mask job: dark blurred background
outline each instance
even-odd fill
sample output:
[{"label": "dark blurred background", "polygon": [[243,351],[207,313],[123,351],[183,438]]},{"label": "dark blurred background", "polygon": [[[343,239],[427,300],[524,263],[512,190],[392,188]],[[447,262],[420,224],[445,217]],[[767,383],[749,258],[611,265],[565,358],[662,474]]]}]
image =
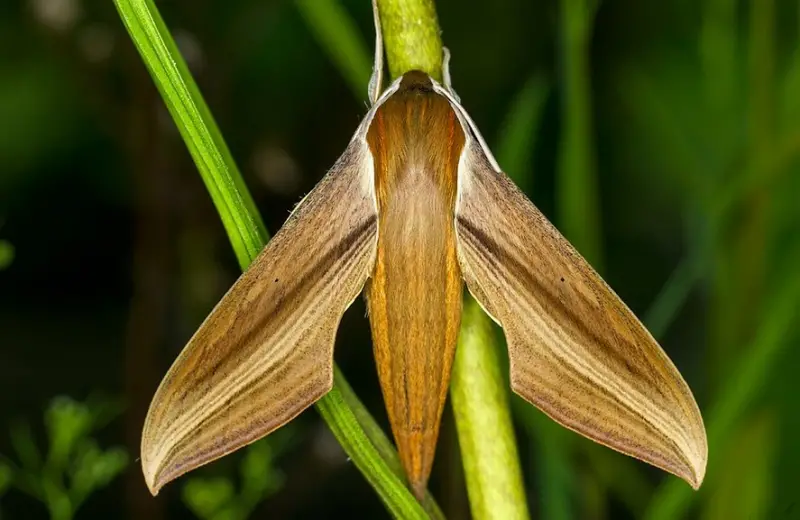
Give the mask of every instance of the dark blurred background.
[{"label": "dark blurred background", "polygon": [[[595,445],[557,427],[516,398],[513,408],[532,516],[545,519],[682,518],[723,519],[800,518],[800,428],[798,302],[800,278],[800,7],[789,0],[603,0],[592,9],[580,0],[437,1],[444,42],[451,49],[454,86],[503,165],[541,209],[568,235],[658,338],[692,387],[705,417],[711,453],[708,477],[700,493],[659,471]],[[137,460],[143,417],[156,386],[187,339],[239,273],[236,260],[200,178],[110,0],[4,0],[0,5],[0,515],[7,519],[70,518],[200,519],[387,517],[384,508],[312,409],[267,440],[173,482],[155,499],[147,493]],[[367,109],[364,55],[339,60],[308,15],[310,0],[170,0],[158,4],[211,109],[271,232],[334,162]],[[362,302],[346,313],[337,343],[336,359],[368,408],[386,425]],[[469,518],[452,418],[447,410],[431,487],[449,518]],[[355,25],[344,29],[371,53],[373,32],[368,0],[340,0],[339,5]],[[573,189],[568,178],[597,179]]]}]

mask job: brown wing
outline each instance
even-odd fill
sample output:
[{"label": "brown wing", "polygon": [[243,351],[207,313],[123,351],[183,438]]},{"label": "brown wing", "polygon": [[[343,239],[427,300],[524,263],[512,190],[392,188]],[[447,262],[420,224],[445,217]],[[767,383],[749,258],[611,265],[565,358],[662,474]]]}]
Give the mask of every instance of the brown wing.
[{"label": "brown wing", "polygon": [[143,469],[148,486],[154,494],[167,482],[186,472],[256,440],[289,421],[331,389],[334,339],[342,314],[360,292],[374,264],[377,236],[377,223],[371,159],[363,139],[354,139],[332,170],[298,206],[281,229],[210,314],[171,367],[153,398],[145,423],[141,448]]},{"label": "brown wing", "polygon": [[456,226],[461,267],[470,292],[504,329],[509,349],[511,385],[514,391],[563,425],[602,444],[641,459],[685,479],[696,489],[703,480],[707,456],[707,442],[702,419],[690,390],[670,360],[640,322],[588,264],[504,174],[494,171],[480,148],[472,141],[465,153],[459,173],[459,196],[456,208]]}]

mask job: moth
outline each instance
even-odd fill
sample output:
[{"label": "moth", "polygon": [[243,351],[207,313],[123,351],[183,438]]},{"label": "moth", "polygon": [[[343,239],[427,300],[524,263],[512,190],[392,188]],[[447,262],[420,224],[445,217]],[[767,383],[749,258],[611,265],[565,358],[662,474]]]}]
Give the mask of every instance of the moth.
[{"label": "moth", "polygon": [[340,158],[316,187],[297,205],[281,229],[207,317],[166,374],[153,399],[144,426],[141,448],[143,474],[153,495],[170,480],[261,438],[287,422],[324,395],[332,387],[334,338],[343,313],[360,293],[365,293],[379,379],[392,431],[411,490],[421,497],[430,473],[459,330],[464,286],[505,332],[510,362],[511,389],[563,426],[602,444],[671,472],[698,489],[704,477],[708,445],[699,409],[684,379],[647,330],[606,283],[502,171],[452,88],[446,50],[441,84],[420,71],[409,72],[382,89],[383,51],[379,16],[375,7],[376,46],[374,70],[369,89],[371,107]]}]

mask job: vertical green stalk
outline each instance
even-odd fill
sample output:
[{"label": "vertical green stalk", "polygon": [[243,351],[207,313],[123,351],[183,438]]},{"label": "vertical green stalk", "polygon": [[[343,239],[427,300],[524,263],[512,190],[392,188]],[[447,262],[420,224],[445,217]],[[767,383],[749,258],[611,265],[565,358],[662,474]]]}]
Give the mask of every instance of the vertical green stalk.
[{"label": "vertical green stalk", "polygon": [[296,0],[296,6],[311,28],[313,33],[336,65],[352,90],[359,97],[366,96],[372,65],[372,58],[358,35],[358,31],[353,20],[345,11],[340,1],[336,0]]},{"label": "vertical green stalk", "polygon": [[[741,348],[744,339],[748,338],[756,325],[752,310],[758,308],[762,295],[766,258],[767,194],[765,189],[754,189],[734,212],[736,219],[735,228],[731,216],[719,215],[715,226],[721,230],[716,253],[715,308],[716,314],[712,341],[713,351],[712,366],[717,367],[716,381],[722,381],[728,373],[731,350]],[[740,177],[748,174],[748,170],[761,169],[756,174],[761,174],[772,152],[774,87],[774,0],[751,0],[748,57],[748,73],[747,134],[748,142],[747,167],[736,173]]]},{"label": "vertical green stalk", "polygon": [[396,78],[411,70],[418,70],[426,73],[438,81],[442,81],[442,44],[437,16],[433,0],[377,0],[389,69],[392,77]]},{"label": "vertical green stalk", "polygon": [[557,185],[558,224],[565,235],[589,262],[600,272],[602,265],[602,255],[600,235],[600,216],[592,128],[589,55],[593,21],[597,0],[560,0],[561,42],[563,80],[562,123],[563,127],[559,152],[559,166]]},{"label": "vertical green stalk", "polygon": [[492,322],[473,298],[468,298],[464,308],[462,326],[453,369],[454,375],[451,386],[451,397],[463,462],[472,515],[477,520],[494,518],[507,520],[524,519],[529,517],[509,406],[509,392],[500,367],[500,360],[492,334]]},{"label": "vertical green stalk", "polygon": [[522,191],[529,194],[533,183],[531,171],[535,146],[538,136],[538,129],[550,89],[550,84],[543,75],[537,74],[529,78],[522,89],[513,100],[502,125],[502,132],[497,141],[495,155],[506,173]]},{"label": "vertical green stalk", "polygon": [[[593,140],[589,53],[596,0],[560,0],[560,44],[562,77],[561,132],[556,183],[557,224],[564,234],[581,253],[598,271],[602,271],[601,226]],[[538,425],[540,481],[543,498],[540,512],[544,517],[568,520],[577,514],[573,505],[575,476],[571,474],[570,460],[574,439],[561,429],[542,424],[539,418]]]},{"label": "vertical green stalk", "polygon": [[704,74],[704,83],[707,101],[712,107],[716,116],[723,120],[724,114],[730,114],[734,106],[735,98],[737,51],[737,0],[705,0],[699,42],[699,52]]},{"label": "vertical green stalk", "polygon": [[[527,518],[528,514],[518,457],[511,421],[506,387],[495,348],[491,339],[489,318],[472,299],[468,298],[462,320],[462,335],[456,352],[451,383],[452,400],[472,513],[475,520]],[[393,79],[411,70],[421,70],[438,80],[442,79],[442,44],[433,0],[378,0],[378,4],[389,69]]]}]

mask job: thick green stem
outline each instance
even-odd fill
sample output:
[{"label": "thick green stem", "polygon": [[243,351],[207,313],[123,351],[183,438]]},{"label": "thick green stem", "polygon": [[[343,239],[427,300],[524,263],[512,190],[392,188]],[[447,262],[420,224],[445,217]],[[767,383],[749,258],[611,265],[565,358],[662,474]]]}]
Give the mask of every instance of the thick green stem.
[{"label": "thick green stem", "polygon": [[380,14],[385,47],[390,74],[394,79],[411,70],[418,70],[426,73],[438,81],[442,81],[442,44],[437,16],[433,0],[377,0]]},{"label": "thick green stem", "polygon": [[[244,270],[264,247],[268,235],[243,180],[185,63],[152,0],[115,0],[116,7],[132,39],[150,72],[186,144],[211,195],[241,266]],[[374,437],[378,426],[358,400],[354,398],[341,373],[337,370],[333,389],[317,403],[317,408],[349,456],[370,482],[393,515],[398,518],[430,518],[406,487],[402,474],[395,469],[396,465],[384,459],[368,437],[359,419],[368,423],[368,428]],[[428,509],[435,511],[435,506]]]},{"label": "thick green stem", "polygon": [[453,369],[454,375],[451,386],[451,397],[462,456],[472,515],[476,520],[489,519],[525,519],[529,516],[509,406],[509,392],[500,367],[500,360],[492,333],[492,322],[473,298],[468,298],[464,308],[462,326]]}]

